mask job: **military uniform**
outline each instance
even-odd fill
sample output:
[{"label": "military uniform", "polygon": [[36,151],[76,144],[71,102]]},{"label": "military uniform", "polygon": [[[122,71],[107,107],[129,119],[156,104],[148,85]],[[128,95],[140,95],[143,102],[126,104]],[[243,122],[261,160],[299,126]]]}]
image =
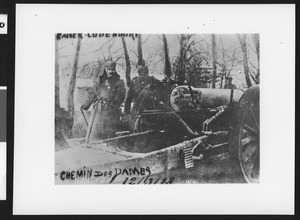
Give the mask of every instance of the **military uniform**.
[{"label": "military uniform", "polygon": [[120,114],[121,112],[120,107],[124,100],[126,91],[124,82],[115,71],[110,77],[102,77],[101,81],[93,87],[92,91],[86,101],[82,106],[82,110],[88,110],[92,103],[94,103],[97,99],[99,102],[99,106],[95,118],[91,134],[89,139],[103,139],[108,138],[114,136],[117,130],[118,124],[120,120]]},{"label": "military uniform", "polygon": [[231,84],[225,84],[224,89],[237,89],[237,87],[235,85],[230,83]]},{"label": "military uniform", "polygon": [[125,108],[124,112],[127,114],[131,113],[130,112],[131,106],[132,101],[134,104],[136,100],[141,91],[149,84],[155,81],[155,79],[154,78],[147,75],[147,76],[140,77],[136,77],[132,79],[128,92],[126,97],[125,104]]},{"label": "military uniform", "polygon": [[231,77],[230,75],[226,77],[225,85],[224,85],[223,89],[237,89],[237,87],[233,84],[232,83],[232,75]]}]

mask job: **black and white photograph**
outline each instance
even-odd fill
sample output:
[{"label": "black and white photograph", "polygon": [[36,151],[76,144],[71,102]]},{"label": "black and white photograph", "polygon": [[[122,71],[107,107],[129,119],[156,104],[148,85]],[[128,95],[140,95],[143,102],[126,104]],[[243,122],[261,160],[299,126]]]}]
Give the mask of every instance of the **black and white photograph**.
[{"label": "black and white photograph", "polygon": [[57,33],[55,39],[55,184],[160,184],[189,183],[259,183],[260,166],[259,139],[260,134],[259,117],[260,43],[258,34],[144,34],[122,33]]},{"label": "black and white photograph", "polygon": [[17,4],[16,9],[15,105],[14,119],[13,214],[251,214],[294,214],[294,183],[295,177],[294,124],[295,18],[294,5],[53,5]]}]

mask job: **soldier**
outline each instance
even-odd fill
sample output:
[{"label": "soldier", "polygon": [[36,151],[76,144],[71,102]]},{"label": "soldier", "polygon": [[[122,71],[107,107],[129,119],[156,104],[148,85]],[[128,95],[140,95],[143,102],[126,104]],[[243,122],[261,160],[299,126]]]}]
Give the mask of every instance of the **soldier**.
[{"label": "soldier", "polygon": [[148,74],[148,67],[143,65],[138,68],[138,74],[139,76],[132,79],[131,83],[128,90],[125,102],[125,107],[124,112],[127,116],[128,115],[130,114],[131,106],[132,101],[134,104],[136,100],[141,91],[149,84],[155,81],[154,77],[150,77]]},{"label": "soldier", "polygon": [[119,74],[115,71],[116,63],[110,60],[106,64],[106,72],[100,78],[99,83],[96,83],[88,97],[87,101],[80,107],[84,110],[88,110],[92,103],[99,102],[99,106],[95,116],[93,127],[90,135],[91,139],[101,139],[109,138],[115,135],[120,119],[121,112],[120,107],[124,100],[126,91],[124,82],[120,78]]},{"label": "soldier", "polygon": [[233,84],[232,83],[232,78],[230,75],[226,77],[225,82],[224,89],[237,89],[237,87]]}]

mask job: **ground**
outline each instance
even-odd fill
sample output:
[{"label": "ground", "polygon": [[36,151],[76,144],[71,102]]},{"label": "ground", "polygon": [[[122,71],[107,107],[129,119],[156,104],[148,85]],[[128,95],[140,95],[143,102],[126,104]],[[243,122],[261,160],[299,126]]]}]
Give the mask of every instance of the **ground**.
[{"label": "ground", "polygon": [[[117,151],[114,149],[103,144],[96,147],[91,147],[73,146],[56,152],[55,162],[56,184],[105,184],[109,183],[120,184],[163,184],[168,183],[177,184],[186,183],[184,184],[207,183],[241,183],[245,181],[237,176],[232,170],[230,159],[227,153],[220,154],[202,161],[195,161],[194,167],[187,169],[183,166],[171,169],[166,172],[148,175],[145,165],[138,168],[139,175],[131,175],[129,170],[122,169],[122,165],[118,168],[114,166],[107,167],[105,164],[116,161],[125,160],[129,158],[124,152]],[[66,178],[66,174],[62,175],[63,172],[74,172],[75,177],[78,170],[93,170],[91,177],[70,179],[62,181],[61,177]],[[98,172],[99,177],[95,179],[96,172]]]},{"label": "ground", "polygon": [[173,183],[244,183],[244,179],[238,178],[232,170],[230,159],[227,153],[222,154],[218,155],[203,161],[195,163],[194,167],[188,169],[182,168],[176,168],[169,171],[169,175],[176,177]]}]

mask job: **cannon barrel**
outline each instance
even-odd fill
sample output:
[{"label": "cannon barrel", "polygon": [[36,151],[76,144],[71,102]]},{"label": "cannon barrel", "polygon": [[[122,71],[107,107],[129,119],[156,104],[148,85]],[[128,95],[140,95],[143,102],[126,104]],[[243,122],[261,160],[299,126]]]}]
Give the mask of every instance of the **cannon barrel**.
[{"label": "cannon barrel", "polygon": [[[239,89],[230,90],[232,89],[223,89],[201,88],[192,88],[193,94],[193,98],[192,96],[188,87],[189,86],[178,86],[172,90],[170,97],[170,102],[172,107],[175,111],[179,111],[191,109],[199,107],[202,108],[214,108],[223,105],[227,102],[233,101],[236,102],[238,101],[244,92]],[[194,98],[198,105],[191,105]]]}]

